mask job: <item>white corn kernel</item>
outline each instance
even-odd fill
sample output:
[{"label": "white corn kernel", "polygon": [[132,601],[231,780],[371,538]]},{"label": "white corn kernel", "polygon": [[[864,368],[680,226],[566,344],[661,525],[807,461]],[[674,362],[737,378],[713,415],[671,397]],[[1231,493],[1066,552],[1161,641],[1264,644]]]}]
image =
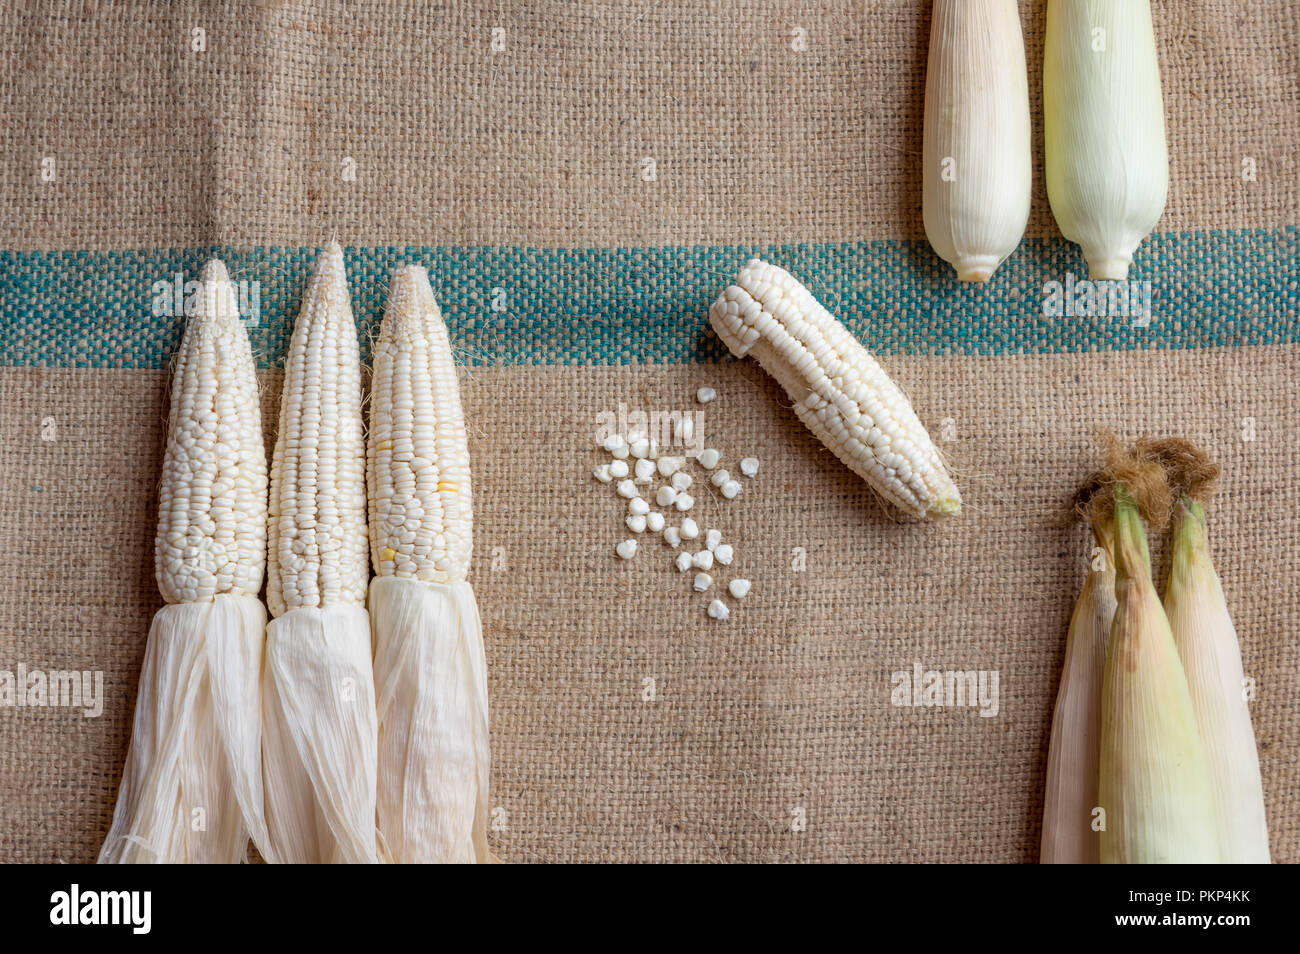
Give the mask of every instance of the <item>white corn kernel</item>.
[{"label": "white corn kernel", "polygon": [[604,440],[602,445],[604,449],[612,454],[620,448],[626,446],[626,441],[622,435],[615,434],[607,436]]},{"label": "white corn kernel", "polygon": [[675,549],[680,545],[681,540],[681,536],[679,528],[671,526],[665,526],[663,530],[663,538],[666,544]]},{"label": "white corn kernel", "polygon": [[640,533],[644,532],[647,526],[647,520],[645,515],[637,514],[630,514],[625,517],[625,523],[632,532],[636,533]]},{"label": "white corn kernel", "polygon": [[625,560],[630,560],[635,554],[637,550],[637,541],[634,539],[627,539],[616,545],[616,552],[619,557]]},{"label": "white corn kernel", "polygon": [[618,484],[617,489],[619,495],[629,499],[639,496],[639,493],[633,480],[629,479],[624,479]]},{"label": "white corn kernel", "polygon": [[664,515],[658,512],[652,512],[646,515],[646,526],[652,532],[658,533],[664,529],[665,523],[665,519]]},{"label": "white corn kernel", "polygon": [[635,470],[635,481],[639,484],[647,484],[651,482],[654,476],[656,468],[653,461],[644,459],[640,459],[636,461]]},{"label": "white corn kernel", "polygon": [[649,455],[650,449],[649,441],[645,438],[640,438],[629,444],[630,453],[634,458],[643,459]]},{"label": "white corn kernel", "polygon": [[657,465],[658,472],[665,477],[671,477],[684,466],[685,458],[672,456],[665,456],[658,458]]},{"label": "white corn kernel", "polygon": [[721,495],[728,499],[733,499],[742,491],[742,486],[738,481],[732,480],[727,480],[720,488]]},{"label": "white corn kernel", "polygon": [[748,457],[741,460],[740,467],[742,474],[748,477],[753,477],[757,474],[759,467],[759,463],[758,458]]},{"label": "white corn kernel", "polygon": [[712,552],[708,550],[702,550],[694,554],[692,558],[693,565],[697,568],[703,570],[707,570],[713,568],[714,556]]},{"label": "white corn kernel", "polygon": [[729,611],[725,604],[719,599],[714,599],[709,605],[707,609],[707,614],[712,618],[720,620],[725,620],[729,619]]},{"label": "white corn kernel", "polygon": [[699,463],[707,469],[711,470],[717,466],[720,460],[720,452],[712,448],[707,448],[699,454],[698,459]]},{"label": "white corn kernel", "polygon": [[739,578],[731,581],[728,588],[732,596],[738,599],[744,598],[749,592],[751,588],[751,583],[748,579]]},{"label": "white corn kernel", "polygon": [[701,572],[695,575],[693,582],[693,589],[697,592],[704,592],[711,586],[713,581],[711,575]]},{"label": "white corn kernel", "polygon": [[732,545],[724,543],[718,546],[714,551],[714,555],[718,562],[723,565],[730,565],[734,558],[734,549]]},{"label": "white corn kernel", "polygon": [[856,339],[786,271],[756,259],[744,266],[735,282],[710,306],[710,325],[737,358],[751,353],[786,389],[802,422],[838,457],[891,503],[919,517],[959,514],[961,498],[933,444],[904,394]]},{"label": "white corn kernel", "polygon": [[674,504],[677,510],[682,512],[689,511],[694,505],[694,499],[689,493],[680,493],[677,497]]},{"label": "white corn kernel", "polygon": [[692,518],[687,517],[683,520],[680,530],[680,535],[683,540],[693,540],[697,538],[699,534],[699,529],[696,521]]},{"label": "white corn kernel", "polygon": [[705,537],[706,548],[710,551],[716,550],[722,539],[721,531],[714,529],[707,529]]},{"label": "white corn kernel", "polygon": [[620,460],[624,460],[629,457],[630,450],[629,446],[625,443],[614,448],[611,452],[612,456]]},{"label": "white corn kernel", "polygon": [[629,514],[634,515],[645,515],[649,513],[649,502],[638,496],[630,499],[628,505]]},{"label": "white corn kernel", "polygon": [[725,468],[714,472],[710,477],[710,482],[716,487],[720,487],[730,479],[730,474]]},{"label": "white corn kernel", "polygon": [[679,572],[686,572],[691,568],[692,564],[691,555],[685,552],[682,552],[677,555],[674,562]]},{"label": "white corn kernel", "polygon": [[698,389],[696,397],[698,402],[702,404],[707,404],[714,400],[717,395],[714,388],[705,386]]},{"label": "white corn kernel", "polygon": [[604,483],[610,483],[613,478],[611,471],[610,465],[606,464],[596,466],[593,471],[593,476],[598,480]]},{"label": "white corn kernel", "polygon": [[676,501],[677,493],[671,486],[665,485],[659,488],[656,495],[656,502],[661,506],[667,507],[671,505]]},{"label": "white corn kernel", "polygon": [[609,464],[609,471],[612,478],[620,480],[627,477],[629,473],[629,467],[625,460],[615,460]]},{"label": "white corn kernel", "polygon": [[672,476],[671,481],[673,489],[679,492],[684,492],[693,484],[693,479],[690,474],[683,471],[679,471]]}]

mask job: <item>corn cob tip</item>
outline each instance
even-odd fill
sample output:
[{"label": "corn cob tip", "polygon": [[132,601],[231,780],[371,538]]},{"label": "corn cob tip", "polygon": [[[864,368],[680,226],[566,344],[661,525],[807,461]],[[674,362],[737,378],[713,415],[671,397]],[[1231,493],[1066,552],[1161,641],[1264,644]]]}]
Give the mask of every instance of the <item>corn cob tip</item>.
[{"label": "corn cob tip", "polygon": [[200,280],[205,283],[229,282],[230,278],[227,268],[220,259],[214,258],[208,261],[203,267],[200,274]]},{"label": "corn cob tip", "polygon": [[430,282],[427,269],[417,265],[407,265],[397,270],[392,278],[388,303],[381,326],[381,340],[397,343],[406,343],[425,339],[429,333],[430,321],[441,321],[441,315]]}]

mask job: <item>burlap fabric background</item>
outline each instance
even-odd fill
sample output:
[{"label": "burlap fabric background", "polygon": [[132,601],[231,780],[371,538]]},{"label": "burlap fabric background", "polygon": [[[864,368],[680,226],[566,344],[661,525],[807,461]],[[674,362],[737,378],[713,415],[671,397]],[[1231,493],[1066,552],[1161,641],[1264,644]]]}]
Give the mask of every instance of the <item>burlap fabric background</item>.
[{"label": "burlap fabric background", "polygon": [[[1183,434],[1212,446],[1226,471],[1211,513],[1216,556],[1259,695],[1253,706],[1276,861],[1299,858],[1300,663],[1299,352],[1294,344],[1077,354],[896,354],[886,360],[931,429],[952,417],[951,457],[969,507],[960,520],[933,526],[897,521],[802,428],[773,384],[749,363],[652,364],[613,355],[559,367],[547,355],[572,352],[559,340],[512,367],[490,354],[463,379],[475,472],[476,570],[490,666],[497,852],[508,861],[1034,861],[1037,852],[1043,762],[1068,616],[1085,568],[1086,537],[1060,517],[1072,486],[1091,465],[1090,429]],[[831,7],[782,3],[263,5],[0,4],[7,28],[0,40],[0,248],[16,252],[320,245],[336,229],[346,246],[605,248],[922,239],[918,161],[929,3],[885,0]],[[0,367],[0,667],[102,669],[109,701],[100,719],[61,709],[0,709],[0,861],[90,861],[108,825],[127,742],[147,624],[158,605],[151,551],[168,377],[157,361],[132,370],[86,354]],[[1290,2],[1156,1],[1173,182],[1161,232],[1285,229],[1296,226],[1296,10]],[[619,406],[693,409],[694,387],[708,383],[722,394],[706,411],[706,431],[731,462],[752,452],[763,470],[735,503],[701,493],[702,521],[731,537],[754,591],[725,626],[710,622],[660,545],[620,564],[621,503],[589,477],[595,414]],[[999,671],[1000,713],[890,706],[890,672],[922,667]],[[1282,341],[1295,341],[1296,264],[1292,258],[1266,268],[1287,310],[1261,316]],[[1155,276],[1170,303],[1242,311],[1241,301],[1200,302],[1197,273]],[[1021,3],[1037,115],[1044,4]],[[1056,237],[1042,184],[1040,130],[1031,238]],[[95,326],[94,301],[41,327],[52,338]],[[67,294],[49,286],[3,302],[5,318]],[[279,375],[265,371],[264,416],[273,419]],[[40,178],[43,156],[58,158],[56,181]],[[1243,182],[1242,157],[1256,159],[1258,178]]]}]

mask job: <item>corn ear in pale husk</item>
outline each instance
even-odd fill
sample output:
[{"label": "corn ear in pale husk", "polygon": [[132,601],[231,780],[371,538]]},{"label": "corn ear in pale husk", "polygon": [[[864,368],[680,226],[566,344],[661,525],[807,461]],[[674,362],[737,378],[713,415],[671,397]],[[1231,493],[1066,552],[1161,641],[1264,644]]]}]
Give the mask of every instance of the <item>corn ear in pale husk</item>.
[{"label": "corn ear in pale husk", "polygon": [[1081,245],[1093,280],[1126,279],[1134,251],[1154,228],[1165,207],[1169,177],[1161,85],[1149,0],[1048,0],[1043,71],[1045,172],[1048,195],[1055,219],[1066,238]]},{"label": "corn ear in pale husk", "polygon": [[1165,606],[1186,677],[1200,735],[1205,746],[1223,863],[1270,863],[1267,823],[1256,743],[1244,690],[1244,674],[1237,636],[1209,550],[1205,513],[1201,504],[1185,497],[1176,508],[1171,573],[1165,595]]},{"label": "corn ear in pale husk", "polygon": [[1032,169],[1028,82],[1017,0],[934,0],[926,85],[923,145],[923,219],[928,240],[938,255],[954,267],[960,281],[984,282],[1017,247],[1024,232],[1030,210]]},{"label": "corn ear in pale husk", "polygon": [[1102,689],[1106,651],[1115,612],[1113,546],[1108,533],[1099,533],[1087,576],[1071,618],[1062,673],[1053,718],[1045,784],[1045,796],[1040,861],[1045,864],[1098,864],[1100,855],[1099,833],[1093,829],[1094,811],[1098,803],[1099,749]]},{"label": "corn ear in pale husk", "polygon": [[1186,680],[1166,615],[1154,588],[1145,533],[1134,501],[1121,483],[1115,490],[1116,611],[1105,665],[1100,749],[1099,802],[1106,815],[1100,848],[1101,863],[1218,863],[1220,852],[1207,764]]}]

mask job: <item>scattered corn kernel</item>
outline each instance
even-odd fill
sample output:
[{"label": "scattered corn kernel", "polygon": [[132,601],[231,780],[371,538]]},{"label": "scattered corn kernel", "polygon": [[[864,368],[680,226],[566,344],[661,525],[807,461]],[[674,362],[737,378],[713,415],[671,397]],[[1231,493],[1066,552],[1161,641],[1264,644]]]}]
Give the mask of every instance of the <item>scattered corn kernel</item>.
[{"label": "scattered corn kernel", "polygon": [[748,457],[741,460],[740,467],[742,474],[748,477],[753,477],[757,474],[759,467],[759,463],[758,458]]},{"label": "scattered corn kernel", "polygon": [[748,579],[738,578],[730,582],[728,588],[732,596],[738,599],[744,598],[749,592],[751,588],[751,583]]},{"label": "scattered corn kernel", "polygon": [[686,517],[681,524],[680,532],[681,538],[685,540],[693,540],[697,538],[699,534],[699,529],[696,521],[692,518]]},{"label": "scattered corn kernel", "polygon": [[638,496],[630,499],[628,505],[628,510],[631,515],[646,515],[649,511],[649,502]]},{"label": "scattered corn kernel", "polygon": [[707,448],[699,454],[698,459],[700,464],[707,469],[711,470],[717,466],[720,460],[720,452],[715,449]]},{"label": "scattered corn kernel", "polygon": [[682,457],[668,456],[658,457],[657,468],[660,474],[665,477],[671,477],[683,467],[686,460]]},{"label": "scattered corn kernel", "polygon": [[679,471],[672,476],[671,483],[674,489],[681,493],[685,491],[693,484],[693,479],[690,474],[683,471]]},{"label": "scattered corn kernel", "polygon": [[694,505],[694,499],[689,493],[680,493],[677,497],[674,504],[677,510],[684,512],[690,510]]},{"label": "scattered corn kernel", "polygon": [[634,457],[640,459],[646,458],[650,452],[650,442],[645,438],[641,438],[629,444],[630,453]]},{"label": "scattered corn kernel", "polygon": [[618,556],[625,560],[629,560],[635,555],[637,548],[637,541],[634,539],[627,539],[616,545],[616,552]]},{"label": "scattered corn kernel", "polygon": [[737,480],[728,480],[720,487],[720,491],[723,496],[728,499],[733,499],[742,491],[742,486]]},{"label": "scattered corn kernel", "polygon": [[610,483],[613,478],[611,471],[610,465],[606,464],[602,464],[594,468],[593,475],[596,479],[604,483]]},{"label": "scattered corn kernel", "polygon": [[640,533],[644,532],[647,526],[647,520],[646,515],[636,514],[630,514],[625,517],[625,523],[632,532],[636,533]]},{"label": "scattered corn kernel", "polygon": [[706,546],[709,551],[714,551],[721,542],[722,536],[721,531],[714,529],[707,529],[705,536]]},{"label": "scattered corn kernel", "polygon": [[655,462],[645,459],[638,459],[634,469],[636,483],[645,484],[650,483],[655,474]]},{"label": "scattered corn kernel", "polygon": [[710,477],[710,482],[716,487],[721,487],[726,481],[730,480],[730,476],[729,471],[725,469],[721,469],[714,472]]},{"label": "scattered corn kernel", "polygon": [[713,579],[708,573],[700,572],[695,575],[693,583],[693,587],[696,592],[704,592],[712,585]]},{"label": "scattered corn kernel", "polygon": [[638,491],[633,480],[629,479],[624,479],[618,484],[617,489],[619,495],[629,499],[638,496]]},{"label": "scattered corn kernel", "polygon": [[734,549],[732,545],[723,543],[714,550],[714,555],[718,562],[723,565],[730,565],[734,558]]},{"label": "scattered corn kernel", "polygon": [[691,555],[685,552],[680,552],[675,560],[675,564],[679,572],[685,572],[691,568],[692,564]]},{"label": "scattered corn kernel", "polygon": [[681,534],[679,528],[670,526],[666,526],[663,530],[663,537],[666,544],[675,549],[680,545],[681,539]]},{"label": "scattered corn kernel", "polygon": [[658,512],[653,512],[646,515],[646,524],[648,529],[652,532],[658,533],[664,529],[665,523],[664,515]]},{"label": "scattered corn kernel", "polygon": [[726,605],[720,599],[714,599],[710,604],[707,610],[707,614],[712,618],[720,620],[725,620],[729,619],[729,611]]},{"label": "scattered corn kernel", "polygon": [[620,447],[626,446],[626,442],[622,435],[615,434],[605,437],[602,447],[608,452],[613,453]]},{"label": "scattered corn kernel", "polygon": [[697,569],[706,570],[713,568],[714,556],[712,552],[706,549],[695,553],[692,559],[693,564]]},{"label": "scattered corn kernel", "polygon": [[714,400],[717,394],[714,388],[705,386],[698,389],[696,397],[698,402],[702,404],[707,404]]},{"label": "scattered corn kernel", "polygon": [[671,486],[665,485],[659,488],[656,495],[656,502],[661,506],[667,507],[673,504],[677,497],[677,493]]},{"label": "scattered corn kernel", "polygon": [[625,460],[614,460],[609,466],[609,470],[612,477],[620,480],[628,476],[629,472],[629,468]]}]

